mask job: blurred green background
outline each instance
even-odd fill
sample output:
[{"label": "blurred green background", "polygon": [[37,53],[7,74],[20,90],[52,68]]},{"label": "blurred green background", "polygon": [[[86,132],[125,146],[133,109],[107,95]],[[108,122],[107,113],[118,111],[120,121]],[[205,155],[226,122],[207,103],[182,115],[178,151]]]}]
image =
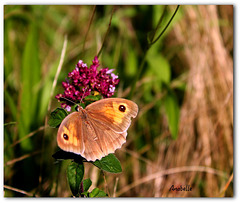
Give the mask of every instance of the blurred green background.
[{"label": "blurred green background", "polygon": [[[181,6],[170,25],[161,37],[150,48],[148,45],[152,38],[156,39],[168,23],[177,6],[154,5],[128,6],[120,5],[116,6],[38,5],[4,5],[4,12],[4,197],[30,196],[47,197],[70,197],[71,193],[66,181],[66,167],[69,162],[57,162],[51,157],[58,149],[56,141],[57,129],[52,129],[46,124],[49,117],[48,104],[52,110],[61,106],[54,97],[57,93],[64,93],[61,84],[80,59],[89,65],[101,48],[105,35],[109,29],[103,49],[99,57],[102,67],[114,68],[120,79],[115,96],[131,99],[139,105],[140,112],[128,131],[127,143],[115,153],[122,165],[123,173],[114,175],[103,172],[89,164],[85,164],[85,178],[91,177],[93,187],[97,186],[113,197],[124,196],[133,197],[212,197],[233,196],[233,74],[233,7],[228,5],[220,6]],[[67,47],[62,67],[52,99],[51,94],[54,79],[60,59],[65,36],[67,36]],[[168,191],[172,185],[191,185],[194,191],[188,192]]]}]

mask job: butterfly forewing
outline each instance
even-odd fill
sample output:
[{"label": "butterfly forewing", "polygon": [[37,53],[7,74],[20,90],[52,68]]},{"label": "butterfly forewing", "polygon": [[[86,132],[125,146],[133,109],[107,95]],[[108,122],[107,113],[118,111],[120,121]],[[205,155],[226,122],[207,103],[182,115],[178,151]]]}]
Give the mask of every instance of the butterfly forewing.
[{"label": "butterfly forewing", "polygon": [[133,102],[129,100],[117,98],[111,98],[107,99],[103,99],[93,103],[86,107],[86,110],[88,114],[92,119],[100,121],[111,128],[116,132],[125,132],[129,127],[131,123],[131,118],[135,118],[138,112],[138,106]]}]

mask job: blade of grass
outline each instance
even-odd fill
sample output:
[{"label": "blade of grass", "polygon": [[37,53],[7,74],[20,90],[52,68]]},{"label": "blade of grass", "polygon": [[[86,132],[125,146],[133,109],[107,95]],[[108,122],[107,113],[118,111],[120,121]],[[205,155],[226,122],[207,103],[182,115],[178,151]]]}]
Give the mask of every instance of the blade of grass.
[{"label": "blade of grass", "polygon": [[[149,49],[150,49],[153,44],[157,42],[166,30],[172,21],[178,10],[179,6],[180,5],[178,5],[174,13],[169,21],[163,30],[155,40],[149,43],[145,49],[144,54],[142,58],[142,60],[140,64],[140,67],[138,71],[137,75],[134,80],[132,86],[132,88],[130,92],[129,98],[130,100],[133,96],[134,92],[136,88],[136,84],[139,79],[143,69],[146,59],[147,54]],[[162,22],[162,17],[160,17],[159,22],[157,26],[158,27],[159,27],[161,20]],[[156,38],[155,37],[153,34],[152,39]],[[155,33],[156,35],[156,30]]]},{"label": "blade of grass", "polygon": [[[61,71],[65,55],[67,46],[68,38],[67,40],[67,35],[65,35],[64,40],[63,46],[61,54],[59,63],[55,77],[53,83],[51,92],[50,97],[48,108],[48,112],[47,115],[51,114],[50,113],[51,107],[51,103],[53,95],[57,82],[59,75]],[[41,186],[42,180],[42,173],[43,157],[43,152],[41,158],[39,181],[39,186]],[[48,120],[48,116],[46,116],[45,119],[45,128],[42,140],[42,151],[44,151],[44,139],[46,132],[46,128]]]},{"label": "blade of grass", "polygon": [[[38,50],[37,46],[38,38],[37,34],[38,32],[37,26],[33,23],[30,25],[30,29],[26,44],[24,49],[23,56],[22,64],[21,79],[22,86],[20,94],[21,95],[20,104],[19,128],[19,137],[21,138],[25,136],[29,132],[30,128],[34,121],[32,118],[35,118],[35,114],[37,113],[38,92],[35,92],[34,89],[40,80],[40,65],[38,57]],[[29,140],[24,140],[26,141],[21,143],[21,147],[25,150],[31,150],[32,146]]]},{"label": "blade of grass", "polygon": [[112,18],[115,11],[115,6],[113,6],[112,13],[111,14],[109,23],[108,28],[105,34],[102,45],[97,55],[98,57],[98,59],[100,55],[106,42],[107,37],[110,30]]},{"label": "blade of grass", "polygon": [[88,26],[87,30],[83,43],[82,53],[85,53],[85,45],[86,41],[90,28],[90,27],[92,23],[93,19],[96,9],[96,5],[94,5],[94,6],[90,20]]},{"label": "blade of grass", "polygon": [[[150,47],[151,46],[159,40],[159,39],[164,33],[172,21],[176,14],[180,6],[179,4],[176,9],[175,10],[175,11],[172,16],[171,18],[165,27],[156,39],[150,43]],[[159,21],[159,23],[163,22],[162,21],[162,16]],[[158,23],[157,28],[158,28],[160,24],[159,24]],[[156,34],[156,31],[155,32]]]},{"label": "blade of grass", "polygon": [[[63,46],[60,59],[56,74],[54,79],[51,92],[50,97],[50,101],[48,107],[48,113],[50,112],[51,106],[51,100],[53,96],[54,91],[56,86],[59,75],[61,71],[65,55],[67,46],[67,35],[65,35],[64,40]],[[46,121],[45,119],[45,123],[46,125]]]},{"label": "blade of grass", "polygon": [[13,125],[17,124],[17,122],[16,122],[12,121],[14,122],[4,123],[4,126]]}]

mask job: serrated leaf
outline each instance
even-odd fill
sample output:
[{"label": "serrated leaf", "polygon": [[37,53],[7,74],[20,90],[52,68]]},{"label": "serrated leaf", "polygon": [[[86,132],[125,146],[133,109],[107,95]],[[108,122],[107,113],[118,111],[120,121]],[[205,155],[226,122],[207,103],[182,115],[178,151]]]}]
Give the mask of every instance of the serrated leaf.
[{"label": "serrated leaf", "polygon": [[67,176],[69,185],[72,192],[73,196],[77,196],[79,192],[80,188],[80,185],[84,175],[84,167],[83,163],[79,163],[73,162],[72,163],[68,165],[67,172]]},{"label": "serrated leaf", "polygon": [[54,127],[56,128],[57,126],[58,128],[64,118],[68,115],[66,111],[62,108],[59,108],[55,109],[52,113],[51,111],[50,117],[48,122],[49,126]]},{"label": "serrated leaf", "polygon": [[84,180],[83,181],[83,188],[84,192],[88,191],[88,190],[92,184],[92,182],[89,178]]},{"label": "serrated leaf", "polygon": [[104,157],[100,160],[98,160],[92,163],[94,164],[94,165],[103,170],[111,173],[118,173],[122,172],[122,170],[121,165],[119,161],[115,156],[114,154],[110,154]]},{"label": "serrated leaf", "polygon": [[167,118],[169,126],[170,131],[172,135],[172,138],[175,139],[177,138],[178,134],[179,115],[179,106],[175,95],[174,94],[169,92],[164,99],[164,105]]}]

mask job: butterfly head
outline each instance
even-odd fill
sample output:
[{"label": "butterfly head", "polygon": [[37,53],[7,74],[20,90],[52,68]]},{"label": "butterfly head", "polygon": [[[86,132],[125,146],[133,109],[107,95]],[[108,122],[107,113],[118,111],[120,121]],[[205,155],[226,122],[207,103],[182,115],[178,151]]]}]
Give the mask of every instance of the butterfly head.
[{"label": "butterfly head", "polygon": [[75,110],[78,112],[82,110],[84,108],[78,104],[75,106]]}]

